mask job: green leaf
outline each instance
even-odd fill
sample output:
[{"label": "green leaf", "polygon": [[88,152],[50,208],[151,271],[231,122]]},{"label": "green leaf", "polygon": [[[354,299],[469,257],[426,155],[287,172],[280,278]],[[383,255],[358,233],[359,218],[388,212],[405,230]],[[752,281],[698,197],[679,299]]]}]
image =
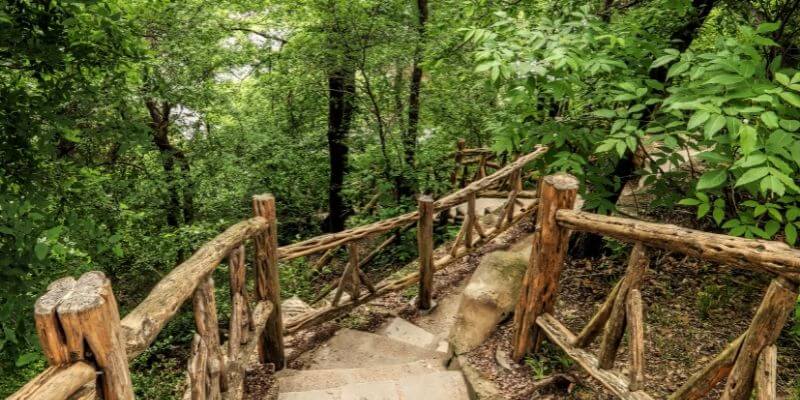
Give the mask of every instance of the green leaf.
[{"label": "green leaf", "polygon": [[779,127],[779,119],[775,112],[771,111],[766,112],[761,114],[760,118],[766,125],[768,128],[775,129]]},{"label": "green leaf", "polygon": [[787,75],[780,73],[776,73],[775,75],[775,79],[780,83],[785,86],[787,86],[791,85],[791,83],[790,79]]},{"label": "green leaf", "polygon": [[44,260],[46,257],[49,251],[49,247],[46,243],[42,242],[37,242],[34,248],[34,252],[36,257],[40,260]]},{"label": "green leaf", "polygon": [[758,168],[754,168],[747,171],[737,180],[735,186],[737,187],[751,183],[760,179],[767,175],[769,171],[769,167],[760,167]]},{"label": "green leaf", "polygon": [[774,32],[780,28],[781,24],[780,22],[766,22],[768,23],[763,23],[759,24],[757,28],[756,33],[761,34]]},{"label": "green leaf", "polygon": [[724,210],[724,209],[716,207],[715,207],[713,211],[712,216],[718,226],[723,220],[725,215]]},{"label": "green leaf", "polygon": [[676,55],[667,55],[660,57],[654,61],[650,67],[650,69],[652,69],[660,67],[669,63],[678,58]]},{"label": "green leaf", "polygon": [[696,112],[689,120],[687,125],[687,129],[691,130],[702,124],[708,120],[710,116],[709,112],[700,110]]},{"label": "green leaf", "polygon": [[767,191],[771,191],[779,196],[783,196],[785,193],[785,185],[781,182],[777,176],[772,175],[768,175],[761,180],[760,184],[760,188],[763,194],[767,192]]},{"label": "green leaf", "polygon": [[706,122],[704,132],[704,136],[706,139],[710,139],[721,129],[725,126],[726,122],[726,118],[722,115],[717,115],[711,118]]},{"label": "green leaf", "polygon": [[40,357],[38,353],[32,352],[30,353],[26,353],[19,356],[15,362],[15,366],[18,367],[22,367],[40,359]]},{"label": "green leaf", "polygon": [[593,112],[594,115],[597,116],[604,118],[614,118],[616,115],[615,111],[607,109],[600,109]]},{"label": "green leaf", "polygon": [[701,204],[700,204],[697,210],[697,218],[701,218],[705,216],[710,210],[711,205],[707,203],[703,203]]},{"label": "green leaf", "polygon": [[794,132],[800,129],[800,121],[796,120],[787,120],[781,119],[783,120],[780,120],[779,124],[781,128],[787,131]]},{"label": "green leaf", "polygon": [[793,223],[789,223],[785,225],[784,230],[785,238],[787,243],[793,246],[795,245],[797,238],[797,230]]},{"label": "green leaf", "polygon": [[680,205],[695,206],[701,204],[701,201],[697,199],[693,198],[687,198],[679,201],[678,204]]},{"label": "green leaf", "polygon": [[778,94],[783,100],[795,107],[800,108],[800,96],[794,93],[788,92],[782,92]]},{"label": "green leaf", "polygon": [[755,128],[749,125],[742,125],[739,134],[739,143],[745,155],[752,153],[755,149],[757,142],[757,132]]},{"label": "green leaf", "polygon": [[774,220],[769,220],[765,225],[764,230],[767,236],[770,238],[774,236],[780,228],[780,223]]},{"label": "green leaf", "polygon": [[727,178],[727,169],[718,169],[708,172],[704,173],[700,178],[697,183],[697,190],[703,190],[712,189],[720,186],[726,182]]},{"label": "green leaf", "polygon": [[723,74],[721,75],[717,75],[705,82],[705,84],[711,84],[732,85],[741,82],[745,80],[745,78],[739,75],[729,74]]}]

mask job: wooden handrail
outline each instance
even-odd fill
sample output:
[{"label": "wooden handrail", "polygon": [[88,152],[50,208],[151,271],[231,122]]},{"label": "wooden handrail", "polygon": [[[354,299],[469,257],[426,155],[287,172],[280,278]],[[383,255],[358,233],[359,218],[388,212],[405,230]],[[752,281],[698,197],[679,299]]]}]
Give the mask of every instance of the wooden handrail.
[{"label": "wooden handrail", "polygon": [[710,233],[669,224],[648,222],[627,218],[600,215],[581,211],[559,210],[556,217],[560,225],[566,228],[610,236],[620,240],[631,242],[641,242],[648,246],[678,252],[710,261],[715,261],[751,270],[764,271],[779,275],[796,282],[800,282],[800,250],[794,249],[782,242],[743,238],[720,234]]},{"label": "wooden handrail", "polygon": [[[296,258],[316,253],[340,246],[348,242],[358,240],[367,236],[385,232],[406,225],[415,221],[419,218],[418,210],[406,214],[332,234],[323,235],[280,247],[278,251],[279,260],[284,260]],[[452,193],[441,198],[434,203],[434,212],[438,213],[451,208],[467,201],[469,194],[474,193],[490,188],[526,165],[546,153],[548,148],[544,146],[537,146],[536,150],[521,157],[492,174],[480,180],[473,182],[466,187]]]}]

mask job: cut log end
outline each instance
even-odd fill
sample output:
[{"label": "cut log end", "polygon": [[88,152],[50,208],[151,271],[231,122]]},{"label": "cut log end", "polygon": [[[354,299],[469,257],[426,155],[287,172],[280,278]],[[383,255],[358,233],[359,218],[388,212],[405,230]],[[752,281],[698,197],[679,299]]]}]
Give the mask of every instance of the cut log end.
[{"label": "cut log end", "polygon": [[543,180],[553,187],[558,190],[577,190],[579,187],[579,183],[578,179],[571,175],[562,173],[556,173],[558,174],[549,175],[544,177]]}]

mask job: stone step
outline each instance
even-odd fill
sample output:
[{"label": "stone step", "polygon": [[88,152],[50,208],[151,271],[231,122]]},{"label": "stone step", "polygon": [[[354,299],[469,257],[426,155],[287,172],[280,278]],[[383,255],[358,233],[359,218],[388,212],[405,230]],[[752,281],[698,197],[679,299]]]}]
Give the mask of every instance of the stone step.
[{"label": "stone step", "polygon": [[376,331],[377,334],[405,343],[428,349],[444,353],[449,353],[449,345],[447,341],[436,335],[425,330],[402,318],[394,317],[386,324]]},{"label": "stone step", "polygon": [[414,361],[410,363],[366,368],[333,369],[317,370],[285,370],[277,372],[275,376],[278,382],[278,389],[280,393],[291,392],[322,391],[347,385],[381,381],[395,380],[409,376],[420,375],[437,372],[445,370],[439,359]]},{"label": "stone step", "polygon": [[415,399],[438,400],[469,400],[469,393],[463,377],[459,372],[450,371],[432,373],[405,377],[395,380],[349,384],[336,388],[298,392],[279,393],[278,400],[407,400]]},{"label": "stone step", "polygon": [[447,360],[447,354],[427,349],[375,334],[349,329],[341,329],[331,339],[313,351],[299,356],[298,361],[309,369],[365,368],[384,365],[404,364],[420,360],[436,360],[443,366]]}]

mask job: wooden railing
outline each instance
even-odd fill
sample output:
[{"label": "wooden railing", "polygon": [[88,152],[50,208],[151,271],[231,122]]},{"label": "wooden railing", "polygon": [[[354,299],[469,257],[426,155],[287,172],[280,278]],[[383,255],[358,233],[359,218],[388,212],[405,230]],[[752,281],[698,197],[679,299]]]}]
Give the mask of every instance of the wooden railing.
[{"label": "wooden railing", "polygon": [[[284,335],[337,317],[374,298],[419,283],[418,307],[431,307],[433,288],[433,273],[492,239],[536,210],[534,205],[515,214],[516,199],[522,195],[522,169],[547,151],[544,146],[538,149],[436,201],[426,196],[420,197],[418,211],[333,234],[325,235],[281,247],[277,247],[277,225],[274,199],[270,194],[253,197],[254,217],[234,225],[203,246],[188,259],[168,273],[139,305],[121,320],[109,280],[101,272],[90,272],[76,279],[69,277],[53,282],[36,303],[35,321],[42,349],[50,366],[9,398],[16,400],[24,399],[65,400],[69,398],[94,399],[98,388],[105,400],[133,399],[133,392],[128,363],[149,347],[166,324],[191,297],[196,327],[188,369],[190,381],[189,395],[193,399],[242,399],[245,365],[257,347],[260,362],[274,364],[277,370],[285,366]],[[348,247],[349,260],[330,306],[296,316],[283,325],[278,274],[278,262],[324,252],[322,259],[328,258],[331,251],[342,246]],[[415,224],[418,228],[419,270],[402,278],[373,285],[360,269],[390,242],[384,241],[364,259],[360,259],[357,242],[366,237],[409,228]],[[457,238],[446,255],[434,260],[433,243],[433,216],[467,202],[467,213]],[[224,258],[228,258],[231,302],[230,324],[226,344],[221,341],[212,273]],[[483,191],[496,190],[501,184],[509,187],[505,206],[495,226],[483,226],[476,217],[475,200]],[[255,302],[251,304],[246,289],[245,244],[252,241],[255,252]],[[345,281],[352,283],[347,298],[343,293]],[[361,294],[362,283],[368,293]]]},{"label": "wooden railing", "polygon": [[[560,347],[590,374],[621,399],[653,399],[644,391],[645,377],[644,314],[640,288],[649,264],[648,248],[658,248],[733,266],[769,273],[773,278],[747,330],[668,398],[672,400],[699,399],[714,389],[718,383],[727,378],[721,399],[749,400],[755,386],[759,399],[776,399],[776,351],[775,342],[795,305],[800,279],[800,252],[781,242],[747,239],[699,231],[672,225],[599,215],[573,210],[578,184],[576,179],[568,175],[552,175],[540,180],[536,231],[533,237],[531,258],[515,312],[514,358],[520,360],[531,351],[537,351],[542,340],[546,338]],[[604,235],[635,244],[631,253],[625,275],[615,286],[597,312],[577,336],[554,317],[559,280],[572,231],[583,231]],[[627,376],[613,367],[626,328],[629,333],[629,363]],[[602,333],[598,357],[585,349]]]}]

